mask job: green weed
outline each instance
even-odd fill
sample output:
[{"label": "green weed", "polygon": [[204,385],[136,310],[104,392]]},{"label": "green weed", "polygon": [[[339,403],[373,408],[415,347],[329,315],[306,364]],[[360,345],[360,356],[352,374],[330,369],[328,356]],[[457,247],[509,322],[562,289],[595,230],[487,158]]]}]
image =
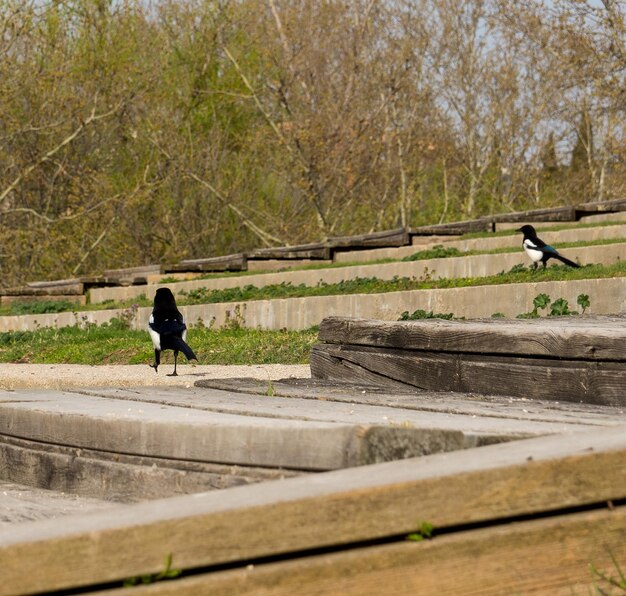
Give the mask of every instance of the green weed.
[{"label": "green weed", "polygon": [[123,583],[123,587],[132,587],[140,585],[148,585],[159,581],[177,578],[183,573],[180,569],[174,569],[171,567],[172,563],[172,556],[170,552],[166,558],[166,564],[164,570],[156,574],[148,574],[127,579]]},{"label": "green weed", "polygon": [[[568,301],[563,298],[559,298],[552,302],[549,295],[542,293],[536,296],[533,300],[534,307],[532,311],[517,315],[517,318],[525,319],[534,318],[539,318],[539,309],[546,309],[550,306],[550,311],[547,316],[560,316],[577,315],[579,312],[570,310]],[[577,298],[577,302],[581,307],[584,313],[586,309],[590,306],[589,296],[585,294],[579,294]]]},{"label": "green weed", "polygon": [[432,319],[441,319],[450,320],[454,318],[453,313],[433,313],[433,311],[426,311],[421,309],[417,309],[412,314],[405,310],[400,316],[399,320],[404,321],[409,320]]},{"label": "green weed", "polygon": [[434,529],[433,525],[428,522],[420,522],[417,531],[408,535],[407,535],[406,539],[410,541],[420,542],[426,539],[431,539],[433,535]]},{"label": "green weed", "polygon": [[436,245],[430,249],[421,250],[409,256],[403,258],[402,261],[412,261],[428,259],[454,257],[463,256],[464,253],[454,247],[445,247],[442,245]]},{"label": "green weed", "polygon": [[[599,570],[595,565],[590,564],[590,571],[595,580],[594,585],[596,593],[602,596],[613,594],[626,594],[626,576],[612,551],[609,552],[616,573],[615,577],[610,573]],[[597,583],[602,581],[605,585],[601,587]],[[612,589],[617,587],[617,591]]]},{"label": "green weed", "polygon": [[15,301],[10,304],[8,314],[15,315],[40,314],[66,312],[77,308],[77,304],[65,299],[59,300],[49,300]]}]

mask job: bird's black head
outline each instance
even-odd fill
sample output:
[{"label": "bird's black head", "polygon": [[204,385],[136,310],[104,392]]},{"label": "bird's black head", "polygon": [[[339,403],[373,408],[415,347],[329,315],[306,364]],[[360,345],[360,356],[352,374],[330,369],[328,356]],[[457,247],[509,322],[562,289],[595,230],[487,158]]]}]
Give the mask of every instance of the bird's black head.
[{"label": "bird's black head", "polygon": [[154,300],[154,307],[159,307],[176,306],[175,298],[173,294],[169,288],[158,288],[155,295]]},{"label": "bird's black head", "polygon": [[521,232],[526,236],[531,238],[536,237],[536,232],[533,226],[527,224],[517,229],[516,231]]}]

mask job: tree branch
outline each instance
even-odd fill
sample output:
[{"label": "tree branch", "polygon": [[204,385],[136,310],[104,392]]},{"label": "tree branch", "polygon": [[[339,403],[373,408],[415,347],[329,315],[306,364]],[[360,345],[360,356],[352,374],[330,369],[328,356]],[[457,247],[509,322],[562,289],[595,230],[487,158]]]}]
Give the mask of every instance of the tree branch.
[{"label": "tree branch", "polygon": [[212,192],[221,203],[233,211],[242,220],[242,224],[252,231],[266,246],[270,247],[276,245],[281,245],[285,244],[281,239],[274,236],[265,231],[258,226],[251,220],[237,207],[230,202],[223,194],[207,181],[202,179],[192,172],[187,173],[193,179]]},{"label": "tree branch", "polygon": [[33,163],[22,171],[0,194],[0,204],[4,202],[12,191],[20,184],[22,180],[43,163],[48,161],[63,148],[72,142],[86,127],[92,123],[110,116],[118,110],[121,104],[118,105],[106,113],[96,115],[94,106],[89,117],[85,120],[81,122],[79,126],[68,136],[57,145],[39,158]]}]

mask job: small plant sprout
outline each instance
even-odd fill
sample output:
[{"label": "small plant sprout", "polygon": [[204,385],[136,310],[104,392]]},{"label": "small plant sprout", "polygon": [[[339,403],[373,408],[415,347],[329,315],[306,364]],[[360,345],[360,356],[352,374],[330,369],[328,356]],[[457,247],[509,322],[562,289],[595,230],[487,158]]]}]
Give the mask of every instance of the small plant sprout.
[{"label": "small plant sprout", "polygon": [[410,541],[419,542],[427,539],[431,539],[433,534],[434,528],[432,524],[428,522],[419,522],[418,530],[414,533],[407,535],[406,539]]},{"label": "small plant sprout", "polygon": [[577,303],[582,309],[582,314],[584,314],[586,310],[586,309],[590,307],[590,300],[588,295],[586,294],[579,294],[577,298]]},{"label": "small plant sprout", "polygon": [[166,560],[165,569],[157,574],[148,574],[127,579],[123,582],[124,587],[134,587],[134,586],[151,584],[162,580],[173,579],[181,575],[182,571],[179,569],[172,569],[172,555],[171,553],[167,555]]},{"label": "small plant sprout", "polygon": [[550,316],[566,316],[564,315],[578,314],[574,311],[570,311],[568,301],[563,298],[559,298],[552,303],[551,307]]},{"label": "small plant sprout", "polygon": [[551,301],[550,296],[544,293],[540,293],[533,299],[534,311],[536,314],[539,309],[546,309]]},{"label": "small plant sprout", "polygon": [[[600,570],[593,564],[589,565],[591,573],[595,580],[594,585],[597,593],[602,595],[615,594],[626,594],[626,574],[618,562],[613,552],[609,550],[609,554],[616,572],[616,576]],[[607,586],[601,588],[598,584],[598,581],[604,582]],[[617,587],[617,592],[612,589]]]},{"label": "small plant sprout", "polygon": [[517,318],[530,319],[535,318],[539,318],[538,310],[547,308],[551,301],[550,296],[544,293],[540,293],[533,300],[533,310],[529,312],[518,315]]}]

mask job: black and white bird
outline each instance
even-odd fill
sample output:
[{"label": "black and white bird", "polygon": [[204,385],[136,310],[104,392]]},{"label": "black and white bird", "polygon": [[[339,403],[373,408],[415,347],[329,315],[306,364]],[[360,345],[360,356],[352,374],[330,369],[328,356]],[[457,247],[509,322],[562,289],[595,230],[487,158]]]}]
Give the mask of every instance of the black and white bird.
[{"label": "black and white bird", "polygon": [[548,260],[554,258],[571,267],[581,267],[578,264],[560,255],[555,248],[547,244],[538,237],[534,228],[532,225],[525,225],[515,231],[522,232],[524,236],[522,245],[525,251],[533,263],[533,269],[537,268],[540,261],[545,269]]},{"label": "black and white bird", "polygon": [[178,353],[182,351],[188,360],[197,360],[196,355],[186,342],[187,330],[183,316],[177,308],[174,296],[169,288],[158,288],[155,295],[153,310],[149,320],[148,329],[154,346],[155,362],[150,365],[157,373],[160,362],[160,353],[164,350],[174,350],[174,372],[167,376],[178,376],[176,370]]}]

